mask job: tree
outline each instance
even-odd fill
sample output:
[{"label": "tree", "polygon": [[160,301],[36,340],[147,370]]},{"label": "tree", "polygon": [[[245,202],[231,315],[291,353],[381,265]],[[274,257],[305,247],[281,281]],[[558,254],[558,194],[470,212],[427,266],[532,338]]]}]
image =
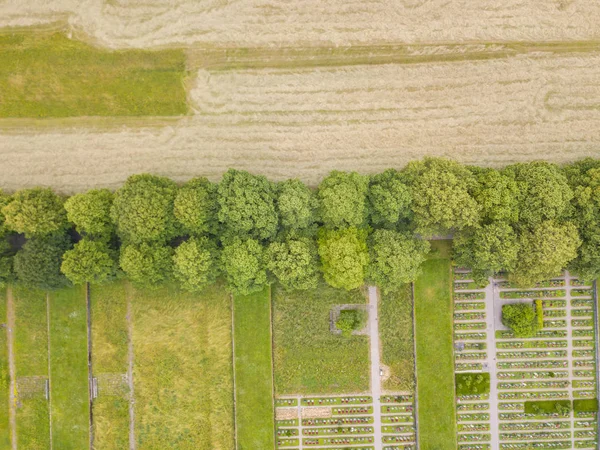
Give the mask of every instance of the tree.
[{"label": "tree", "polygon": [[318,195],[321,206],[321,217],[325,226],[329,228],[340,228],[353,226],[359,227],[365,224],[368,216],[367,194],[368,192],[368,177],[363,176],[355,172],[347,172],[333,171],[319,184]]},{"label": "tree", "polygon": [[352,227],[336,230],[328,230],[324,229],[320,230],[318,242],[318,250],[321,260],[324,276],[327,283],[334,287],[349,290],[360,287],[364,282],[366,269],[369,262],[369,257],[366,242],[366,230],[362,230]]},{"label": "tree", "polygon": [[314,192],[298,179],[290,179],[278,184],[277,206],[282,226],[288,229],[295,230],[309,228],[317,219],[318,201]]},{"label": "tree", "polygon": [[2,238],[0,241],[0,287],[4,287],[10,282],[14,280],[14,273],[13,268],[14,254],[10,244],[6,238]]},{"label": "tree", "polygon": [[305,290],[317,287],[318,279],[318,257],[316,245],[312,239],[305,238],[303,239],[290,239],[283,242],[275,242],[271,243],[266,252],[267,267],[274,275],[284,288],[290,290]]},{"label": "tree", "polygon": [[88,282],[94,284],[101,284],[112,280],[116,277],[118,266],[116,259],[116,252],[109,248],[106,242],[86,239],[83,239],[76,244],[73,249],[69,250],[64,253],[61,268],[61,272],[75,285]]},{"label": "tree", "polygon": [[427,235],[439,233],[447,233],[453,230],[460,230],[466,227],[476,225],[479,219],[479,207],[471,194],[476,185],[475,177],[467,168],[454,161],[435,158],[426,158],[422,161],[411,162],[404,171],[412,188],[412,194],[413,198],[412,207],[415,217],[415,224],[419,233]]},{"label": "tree", "polygon": [[106,237],[111,235],[115,229],[111,219],[110,214],[114,196],[108,189],[96,189],[83,193],[74,195],[66,200],[64,206],[67,213],[68,220],[73,223],[80,234],[93,237]]},{"label": "tree", "polygon": [[477,180],[473,190],[473,197],[481,208],[481,218],[488,223],[496,221],[505,221],[509,223],[517,223],[519,219],[520,189],[514,178],[502,172],[492,169],[482,169],[476,168],[475,172]]},{"label": "tree", "polygon": [[262,245],[255,239],[249,239],[243,240],[238,237],[234,237],[230,243],[224,246],[222,253],[222,263],[226,276],[228,287],[234,295],[245,295],[262,290],[267,284],[267,274]]},{"label": "tree", "polygon": [[114,200],[111,210],[111,218],[116,225],[117,231],[122,240],[128,243],[157,242],[164,243],[177,235],[177,227],[173,211],[175,198],[177,191],[177,185],[168,178],[145,174],[130,176],[122,187],[116,191]]},{"label": "tree", "polygon": [[180,244],[176,249],[173,257],[174,271],[174,277],[181,285],[183,289],[192,292],[197,292],[202,290],[215,282],[220,272],[220,255],[215,243],[206,237],[199,237],[190,239]]},{"label": "tree", "polygon": [[63,206],[63,199],[57,195],[49,188],[35,188],[31,189],[25,189],[17,192],[8,203],[2,208],[2,212],[5,218],[5,224],[11,230],[20,233],[24,233],[26,237],[43,236],[59,233],[68,227],[66,212]]},{"label": "tree", "polygon": [[412,214],[411,208],[412,198],[411,188],[403,181],[402,173],[394,169],[389,169],[384,172],[371,177],[368,195],[369,204],[371,215],[371,222],[375,225],[379,225],[388,228],[394,228],[402,221],[410,221]]},{"label": "tree", "polygon": [[218,202],[220,207],[218,218],[223,225],[228,238],[236,237],[250,237],[255,239],[264,240],[270,239],[276,234],[278,227],[278,217],[275,205],[275,186],[263,176],[256,176],[244,171],[230,169],[225,174],[218,188]]},{"label": "tree", "polygon": [[405,284],[414,281],[420,273],[421,265],[425,260],[430,247],[429,242],[420,239],[416,239],[407,233],[399,233],[394,230],[375,230],[368,240],[370,260],[367,272],[367,278],[369,282],[379,287],[385,292],[396,290],[400,288]]},{"label": "tree", "polygon": [[513,177],[518,184],[521,192],[520,217],[520,221],[529,226],[537,225],[546,220],[559,220],[564,219],[568,211],[573,194],[565,176],[557,165],[545,162],[538,161],[527,163],[520,163],[509,166],[505,169],[505,173]]},{"label": "tree", "polygon": [[577,250],[581,243],[577,229],[574,224],[567,222],[563,224],[559,224],[554,221],[545,221],[530,230],[524,230],[519,237],[520,249],[514,272],[510,274],[510,280],[523,287],[531,286],[538,282],[549,279],[560,274],[561,270],[567,266],[569,262],[577,256]]},{"label": "tree", "polygon": [[516,337],[521,338],[526,338],[534,336],[540,329],[535,309],[532,304],[519,303],[515,304],[505,304],[502,308],[502,323],[512,330]]},{"label": "tree", "polygon": [[5,235],[9,230],[6,224],[4,214],[2,213],[2,209],[11,201],[12,197],[4,192],[1,188],[0,190],[0,235]]},{"label": "tree", "polygon": [[141,244],[131,244],[125,245],[121,248],[120,261],[120,266],[132,282],[143,288],[155,289],[166,282],[171,278],[173,266],[173,262],[172,258],[173,252],[172,248],[158,243],[143,243]]},{"label": "tree", "polygon": [[346,310],[341,310],[339,316],[338,320],[336,322],[336,326],[342,333],[343,337],[350,337],[353,331],[361,330],[364,326],[366,321],[366,315],[364,311],[360,311],[355,309],[348,309]]},{"label": "tree", "polygon": [[179,189],[176,196],[174,204],[174,212],[175,216],[186,232],[192,235],[198,236],[209,233],[214,234],[217,232],[218,223],[217,216],[218,207],[217,198],[217,186],[213,183],[209,182],[206,178],[201,177],[192,179]]},{"label": "tree", "polygon": [[46,290],[53,290],[69,285],[67,278],[60,272],[61,260],[62,256],[71,246],[70,238],[63,234],[53,234],[29,239],[17,253],[14,258],[14,268],[18,281],[26,287],[35,288]]}]

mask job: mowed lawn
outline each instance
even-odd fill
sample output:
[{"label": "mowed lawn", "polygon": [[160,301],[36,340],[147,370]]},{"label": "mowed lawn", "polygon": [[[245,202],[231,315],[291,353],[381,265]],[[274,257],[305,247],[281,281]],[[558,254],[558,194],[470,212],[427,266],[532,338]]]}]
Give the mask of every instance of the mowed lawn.
[{"label": "mowed lawn", "polygon": [[128,344],[126,283],[121,281],[99,286],[92,286],[90,290],[92,317],[92,341],[93,371],[98,380],[99,396],[93,401],[94,450],[119,450],[129,448],[129,390],[126,382],[116,386],[110,385],[111,379],[127,373],[128,365]]},{"label": "mowed lawn", "polygon": [[274,361],[276,390],[278,394],[328,394],[361,392],[369,390],[369,343],[368,336],[358,336],[344,337],[330,332],[330,312],[333,306],[345,304],[366,304],[366,297],[358,290],[349,292],[332,288],[322,282],[318,288],[309,291],[287,292],[281,288],[273,286],[274,312]]},{"label": "mowed lawn", "polygon": [[183,293],[173,286],[151,291],[136,290],[132,293],[133,311],[134,378],[135,412],[135,433],[138,450],[163,450],[167,449],[190,450],[204,449],[219,450],[232,450],[234,446],[231,318],[231,298],[220,283],[196,294]]},{"label": "mowed lawn", "polygon": [[[5,326],[0,329],[0,449],[10,449],[10,443],[9,410],[9,400],[10,378],[8,359],[7,326]],[[8,324],[7,316],[6,289],[0,289],[0,324]]]},{"label": "mowed lawn", "polygon": [[[14,287],[13,292],[13,299],[15,307],[15,339],[14,346],[17,380],[23,377],[38,377],[41,384],[48,378],[48,345],[46,295],[43,291],[31,290],[21,287]],[[29,392],[17,392],[19,404],[17,411],[17,441],[19,450],[45,450],[50,448],[50,437],[49,406],[44,394],[44,389]]]},{"label": "mowed lawn", "polygon": [[413,306],[411,285],[407,284],[395,292],[385,293],[381,292],[379,310],[379,328],[382,351],[382,363],[390,368],[390,376],[383,384],[384,389],[390,391],[414,391],[414,351],[413,328]]},{"label": "mowed lawn", "polygon": [[35,118],[89,116],[169,116],[186,114],[188,109],[184,84],[185,70],[185,56],[183,50],[131,50],[111,51],[94,47],[85,43],[67,38],[65,34],[35,31],[0,34],[0,118]]},{"label": "mowed lawn", "polygon": [[424,263],[422,274],[415,283],[416,352],[418,392],[418,422],[419,430],[418,437],[421,450],[453,450],[457,449],[454,391],[453,332],[453,313],[451,267],[449,241],[433,245],[432,257]]},{"label": "mowed lawn", "polygon": [[52,411],[52,429],[53,447],[68,450],[80,450],[89,447],[89,406],[87,352],[87,327],[86,290],[85,286],[78,286],[49,293],[50,301],[50,356]]},{"label": "mowed lawn", "polygon": [[234,296],[235,379],[237,446],[238,450],[271,449],[275,447],[272,369],[271,308],[270,288],[266,288],[262,291],[248,296]]}]

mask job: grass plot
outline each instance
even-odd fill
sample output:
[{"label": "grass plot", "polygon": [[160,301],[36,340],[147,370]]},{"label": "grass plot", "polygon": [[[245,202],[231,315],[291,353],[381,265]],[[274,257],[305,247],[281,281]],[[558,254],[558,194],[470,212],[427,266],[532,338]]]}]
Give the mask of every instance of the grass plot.
[{"label": "grass plot", "polygon": [[[10,448],[9,409],[9,400],[10,378],[8,359],[7,328],[3,326],[0,330],[0,449]],[[0,323],[4,324],[8,323],[7,316],[7,307],[6,290],[0,290]]]}]

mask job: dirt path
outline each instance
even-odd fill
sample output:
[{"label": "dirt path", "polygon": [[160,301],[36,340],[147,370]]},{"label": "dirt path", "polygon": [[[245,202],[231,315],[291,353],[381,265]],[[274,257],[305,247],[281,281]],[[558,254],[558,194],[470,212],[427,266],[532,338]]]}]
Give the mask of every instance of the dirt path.
[{"label": "dirt path", "polygon": [[93,417],[93,378],[92,355],[92,342],[91,319],[91,308],[90,287],[89,282],[86,286],[86,300],[87,322],[87,346],[88,368],[88,385],[89,407],[89,446],[90,450],[93,449],[94,438]]},{"label": "dirt path", "polygon": [[129,450],[135,450],[136,446],[135,437],[135,426],[134,428],[135,420],[134,407],[135,401],[133,375],[134,358],[133,337],[133,316],[130,287],[127,290],[127,317],[126,315],[128,326],[128,370],[127,375],[129,390]]},{"label": "dirt path", "polygon": [[50,324],[50,298],[49,294],[46,294],[47,318],[47,347],[48,381],[48,398],[49,420],[49,428],[50,446],[50,450],[54,449],[53,448],[53,443],[52,420],[52,394],[51,359],[50,357],[51,353]]},{"label": "dirt path", "polygon": [[9,372],[10,376],[9,399],[10,402],[9,409],[10,429],[11,435],[12,450],[17,450],[16,400],[15,396],[16,390],[16,370],[14,354],[14,341],[15,315],[14,304],[12,294],[12,287],[7,287],[7,332],[8,354]]}]

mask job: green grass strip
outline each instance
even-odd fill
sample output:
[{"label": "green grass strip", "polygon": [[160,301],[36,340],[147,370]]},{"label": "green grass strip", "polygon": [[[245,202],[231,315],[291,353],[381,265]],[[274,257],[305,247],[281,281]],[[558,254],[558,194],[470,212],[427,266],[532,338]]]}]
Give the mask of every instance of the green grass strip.
[{"label": "green grass strip", "polygon": [[418,416],[419,441],[421,450],[453,450],[457,449],[455,414],[453,343],[452,337],[453,325],[451,267],[448,248],[441,247],[438,251],[433,253],[438,257],[430,259],[424,263],[422,273],[415,284],[415,310],[416,328],[415,332],[417,348]]},{"label": "green grass strip", "polygon": [[[0,328],[0,449],[10,448],[9,403],[10,377],[8,359],[7,326]],[[6,289],[0,289],[0,323],[4,324],[8,324],[7,315],[7,308]]]},{"label": "green grass strip", "polygon": [[30,31],[0,35],[0,118],[48,118],[86,116],[169,116],[186,114],[188,110],[184,85],[185,69],[185,56],[183,50],[127,50],[113,51],[97,48],[82,42],[70,39],[61,33],[38,32]]},{"label": "green grass strip", "polygon": [[271,311],[270,288],[247,296],[234,296],[234,331],[236,403],[237,444],[239,450],[271,449],[275,447],[274,436],[274,417],[272,371]]},{"label": "green grass strip", "polygon": [[50,351],[53,447],[68,450],[79,450],[89,447],[89,408],[87,350],[87,322],[85,286],[64,289],[50,293]]}]

